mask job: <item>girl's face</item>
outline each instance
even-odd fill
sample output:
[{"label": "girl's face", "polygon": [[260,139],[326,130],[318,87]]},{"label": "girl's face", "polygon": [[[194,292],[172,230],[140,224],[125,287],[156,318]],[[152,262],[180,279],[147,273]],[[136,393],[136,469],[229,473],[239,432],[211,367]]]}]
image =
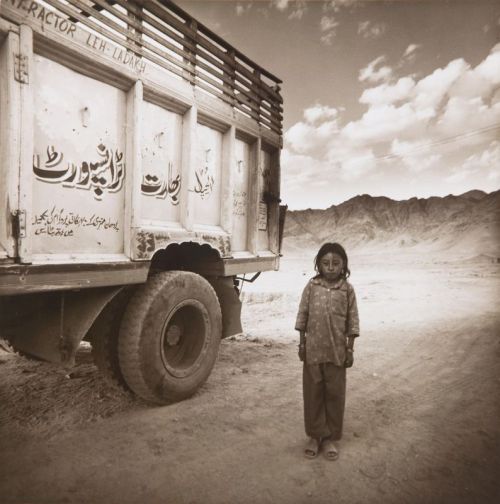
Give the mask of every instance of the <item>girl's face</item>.
[{"label": "girl's face", "polygon": [[341,275],[344,266],[342,258],[338,254],[330,252],[321,257],[319,264],[319,272],[326,280],[333,281],[337,280]]}]

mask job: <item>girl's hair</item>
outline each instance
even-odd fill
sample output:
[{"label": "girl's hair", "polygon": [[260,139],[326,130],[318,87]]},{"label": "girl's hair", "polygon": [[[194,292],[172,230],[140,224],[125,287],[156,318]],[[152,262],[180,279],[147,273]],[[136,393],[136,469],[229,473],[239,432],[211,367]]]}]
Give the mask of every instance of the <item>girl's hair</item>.
[{"label": "girl's hair", "polygon": [[321,260],[326,254],[330,253],[334,253],[338,255],[342,258],[343,262],[343,266],[341,276],[343,279],[347,279],[350,275],[350,270],[348,266],[348,258],[345,250],[341,244],[337,243],[327,242],[322,245],[317,254],[314,261],[314,266],[317,273],[316,278],[320,276],[320,271],[319,267]]}]

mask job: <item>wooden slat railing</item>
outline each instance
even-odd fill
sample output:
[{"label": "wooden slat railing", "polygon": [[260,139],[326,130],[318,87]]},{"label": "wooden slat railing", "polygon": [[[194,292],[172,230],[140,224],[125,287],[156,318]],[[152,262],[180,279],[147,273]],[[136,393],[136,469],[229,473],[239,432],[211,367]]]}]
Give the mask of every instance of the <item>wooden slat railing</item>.
[{"label": "wooden slat railing", "polygon": [[74,21],[82,24],[116,44],[185,80],[191,84],[217,97],[277,134],[282,135],[283,101],[280,92],[281,80],[252,61],[209,29],[197,21],[170,0],[93,0],[89,3],[81,0],[43,0],[48,4]]}]

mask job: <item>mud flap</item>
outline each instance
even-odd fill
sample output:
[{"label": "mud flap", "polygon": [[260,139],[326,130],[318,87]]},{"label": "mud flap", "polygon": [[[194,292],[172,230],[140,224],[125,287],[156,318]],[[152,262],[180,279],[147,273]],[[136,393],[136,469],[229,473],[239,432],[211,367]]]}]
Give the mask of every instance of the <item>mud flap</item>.
[{"label": "mud flap", "polygon": [[216,292],[221,307],[223,328],[222,331],[222,339],[233,335],[242,333],[243,331],[241,323],[241,312],[242,304],[239,298],[239,293],[234,284],[233,277],[221,277],[217,278],[207,278]]}]

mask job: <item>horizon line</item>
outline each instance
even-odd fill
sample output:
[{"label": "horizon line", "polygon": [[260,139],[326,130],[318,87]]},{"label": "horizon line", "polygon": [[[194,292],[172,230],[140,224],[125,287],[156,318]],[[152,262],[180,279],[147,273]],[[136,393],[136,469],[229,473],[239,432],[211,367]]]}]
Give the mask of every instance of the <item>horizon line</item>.
[{"label": "horizon line", "polygon": [[288,209],[288,211],[295,211],[318,210],[326,210],[332,207],[341,205],[353,199],[365,196],[372,198],[383,198],[388,199],[392,201],[399,202],[409,201],[413,199],[421,200],[425,200],[433,198],[437,198],[442,199],[449,197],[459,197],[463,196],[472,192],[478,192],[482,193],[486,196],[500,191],[500,188],[489,192],[479,189],[472,189],[459,194],[454,194],[450,193],[444,196],[436,196],[436,195],[425,197],[413,196],[409,198],[399,199],[392,198],[388,196],[382,195],[371,195],[367,193],[358,194],[347,199],[337,204],[332,204],[329,206],[322,208],[314,208],[310,207],[306,208],[300,208]]}]

